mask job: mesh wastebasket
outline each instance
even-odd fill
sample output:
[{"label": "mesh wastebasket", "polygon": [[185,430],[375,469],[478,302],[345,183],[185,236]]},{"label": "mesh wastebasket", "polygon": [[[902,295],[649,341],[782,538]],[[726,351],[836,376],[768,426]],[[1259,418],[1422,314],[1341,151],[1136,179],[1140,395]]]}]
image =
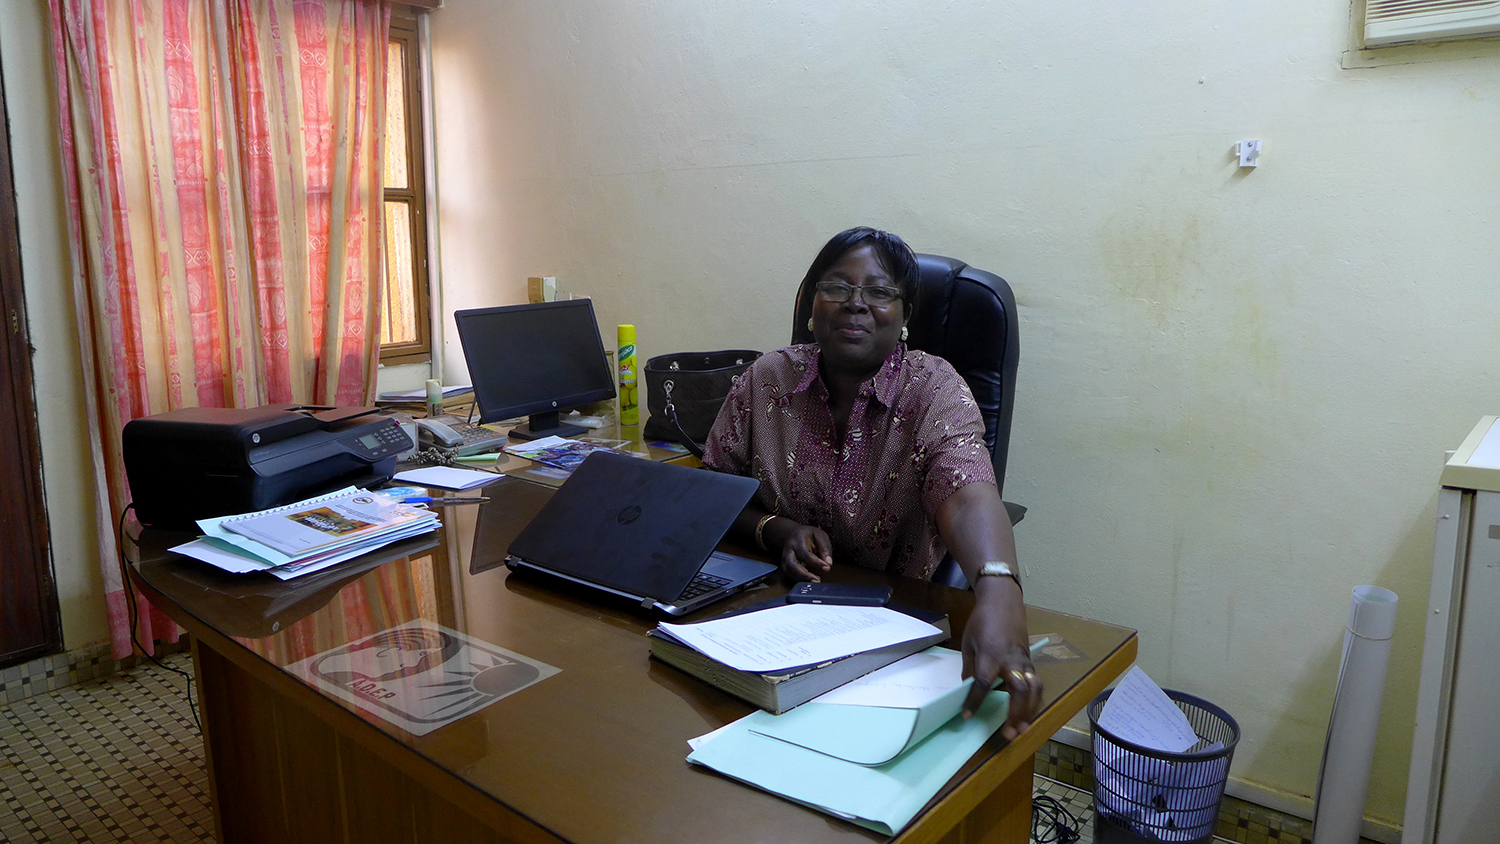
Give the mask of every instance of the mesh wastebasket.
[{"label": "mesh wastebasket", "polygon": [[1146,748],[1118,737],[1100,726],[1098,720],[1111,691],[1102,692],[1086,709],[1091,723],[1094,770],[1095,841],[1101,844],[1139,844],[1143,842],[1186,842],[1196,844],[1211,842],[1234,748],[1241,734],[1237,723],[1223,709],[1187,693],[1165,690],[1183,712],[1200,740],[1197,752],[1169,752]]}]

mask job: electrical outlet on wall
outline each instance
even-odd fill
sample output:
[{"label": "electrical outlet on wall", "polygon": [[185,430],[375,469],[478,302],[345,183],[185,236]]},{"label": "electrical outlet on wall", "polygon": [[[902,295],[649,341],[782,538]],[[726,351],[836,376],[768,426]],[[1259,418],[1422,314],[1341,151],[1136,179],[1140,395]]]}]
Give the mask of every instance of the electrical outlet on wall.
[{"label": "electrical outlet on wall", "polygon": [[1262,148],[1262,141],[1258,139],[1243,140],[1236,143],[1235,151],[1239,158],[1239,168],[1253,168],[1258,166],[1258,157]]}]

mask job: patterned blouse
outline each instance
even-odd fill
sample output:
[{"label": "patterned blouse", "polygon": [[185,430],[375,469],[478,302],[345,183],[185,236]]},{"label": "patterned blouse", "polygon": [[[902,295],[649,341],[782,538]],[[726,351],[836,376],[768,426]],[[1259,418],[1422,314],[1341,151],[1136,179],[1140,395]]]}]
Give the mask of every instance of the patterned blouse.
[{"label": "patterned blouse", "polygon": [[862,384],[852,407],[843,443],[837,442],[828,392],[819,374],[819,348],[810,344],[785,348],[762,356],[734,385],[710,432],[703,462],[714,470],[758,478],[761,485],[756,501],[769,512],[824,529],[832,540],[834,564],[852,564],[928,580],[946,552],[936,527],[937,510],[952,492],[974,481],[995,482],[978,408],[966,383],[944,359],[898,345],[873,379]]}]

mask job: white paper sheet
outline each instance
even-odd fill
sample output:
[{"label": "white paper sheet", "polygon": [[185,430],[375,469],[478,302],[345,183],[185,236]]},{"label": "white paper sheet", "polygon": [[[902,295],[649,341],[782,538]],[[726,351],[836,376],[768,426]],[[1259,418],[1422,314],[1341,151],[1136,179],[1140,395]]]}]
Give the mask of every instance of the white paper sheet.
[{"label": "white paper sheet", "polygon": [[532,440],[512,443],[506,446],[504,450],[513,454],[519,454],[526,450],[536,450],[565,445],[571,441],[567,438],[558,436],[550,436]]},{"label": "white paper sheet", "polygon": [[889,608],[795,604],[694,624],[661,624],[662,628],[705,655],[738,670],[762,672],[813,664],[938,633],[938,628]]},{"label": "white paper sheet", "polygon": [[495,473],[438,466],[403,471],[395,475],[395,480],[430,487],[437,487],[455,490],[463,490],[498,480],[503,476]]},{"label": "white paper sheet", "polygon": [[202,538],[174,547],[170,550],[208,563],[231,573],[245,573],[264,571],[282,580],[286,580],[323,570],[338,564],[364,555],[385,546],[422,533],[429,533],[437,528],[432,524],[411,525],[383,537],[378,541],[316,557],[310,561],[281,565],[276,565],[244,552],[238,552],[216,544],[208,538]]},{"label": "white paper sheet", "polygon": [[752,716],[754,713],[743,717],[710,732],[694,738],[689,738],[687,742],[692,750],[696,750]]},{"label": "white paper sheet", "polygon": [[920,708],[961,684],[962,657],[959,652],[941,648],[934,648],[907,657],[815,698],[812,703],[886,707]]},{"label": "white paper sheet", "polygon": [[1174,752],[1184,752],[1197,743],[1198,739],[1186,717],[1173,701],[1137,666],[1133,666],[1109,697],[1099,719],[1099,725],[1117,737],[1143,747]]},{"label": "white paper sheet", "polygon": [[200,538],[179,546],[173,547],[171,551],[200,560],[232,573],[246,573],[273,569],[272,564],[226,550]]}]

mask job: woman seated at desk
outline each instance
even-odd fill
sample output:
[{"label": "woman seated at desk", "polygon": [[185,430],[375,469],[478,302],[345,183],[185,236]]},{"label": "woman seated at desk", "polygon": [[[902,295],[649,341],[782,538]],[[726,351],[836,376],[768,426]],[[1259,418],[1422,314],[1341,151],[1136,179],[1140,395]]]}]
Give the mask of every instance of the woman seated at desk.
[{"label": "woman seated at desk", "polygon": [[712,428],[703,460],[711,469],[758,478],[762,487],[735,523],[737,532],[778,556],[783,573],[793,581],[817,581],[836,561],[927,580],[950,551],[975,590],[975,607],[962,636],[963,672],[977,680],[963,710],[970,717],[988,688],[1002,678],[1012,698],[1003,734],[1009,740],[1027,727],[1042,695],[1030,655],[1012,526],[999,496],[979,410],[966,383],[946,360],[906,348],[904,339],[919,276],[914,253],[898,236],[868,228],[854,228],[832,237],[813,262],[803,283],[816,285],[810,326],[817,343],[789,347],[762,356],[733,387]]}]

